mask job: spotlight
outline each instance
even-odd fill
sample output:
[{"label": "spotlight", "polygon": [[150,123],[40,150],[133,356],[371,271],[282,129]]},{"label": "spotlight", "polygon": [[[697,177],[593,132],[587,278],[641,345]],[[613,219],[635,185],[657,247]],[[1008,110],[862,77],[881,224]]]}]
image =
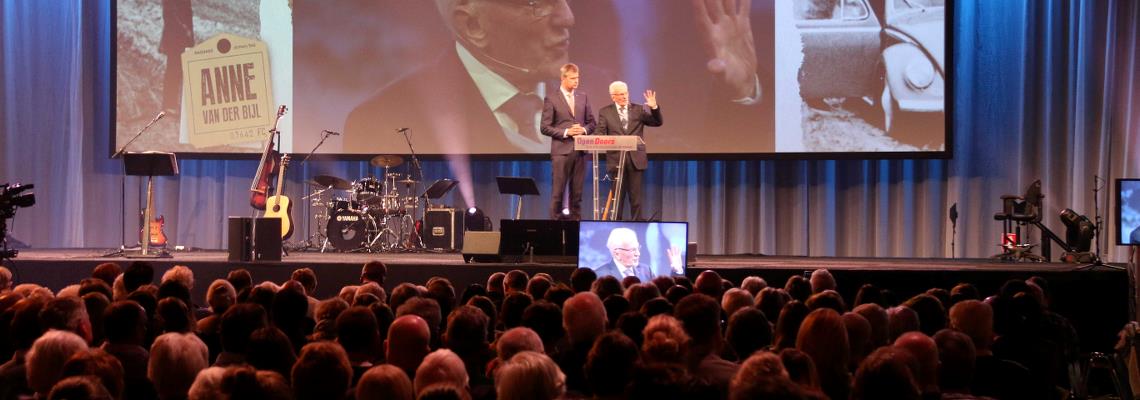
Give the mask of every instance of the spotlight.
[{"label": "spotlight", "polygon": [[464,216],[464,224],[465,230],[472,231],[488,231],[492,230],[490,220],[482,210],[477,207],[469,207]]},{"label": "spotlight", "polygon": [[562,214],[565,216],[569,216],[570,214],[570,210],[569,208],[565,208],[562,210]]},{"label": "spotlight", "polygon": [[1088,252],[1091,247],[1091,243],[1095,235],[1095,225],[1086,217],[1077,213],[1070,209],[1064,209],[1060,215],[1060,219],[1066,227],[1066,242],[1073,252]]}]

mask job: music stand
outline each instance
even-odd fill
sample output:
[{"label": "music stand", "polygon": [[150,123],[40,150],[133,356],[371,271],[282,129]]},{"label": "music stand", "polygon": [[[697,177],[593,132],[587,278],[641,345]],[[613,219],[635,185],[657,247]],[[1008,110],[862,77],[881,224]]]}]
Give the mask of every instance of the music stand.
[{"label": "music stand", "polygon": [[523,196],[530,195],[540,195],[539,191],[533,178],[527,177],[516,177],[498,176],[496,180],[500,194],[516,195],[518,199],[515,216],[515,220],[521,219],[521,213],[523,201]]},{"label": "music stand", "polygon": [[431,205],[430,200],[438,199],[446,195],[458,182],[454,180],[445,178],[436,181],[425,190],[421,197],[424,197],[429,209]]},{"label": "music stand", "polygon": [[176,154],[165,152],[143,152],[123,154],[123,160],[127,176],[147,176],[147,198],[146,205],[143,211],[141,250],[139,254],[126,254],[130,258],[167,258],[172,256],[164,249],[156,253],[151,253],[150,248],[150,223],[153,216],[153,182],[155,176],[177,176],[179,173]]}]

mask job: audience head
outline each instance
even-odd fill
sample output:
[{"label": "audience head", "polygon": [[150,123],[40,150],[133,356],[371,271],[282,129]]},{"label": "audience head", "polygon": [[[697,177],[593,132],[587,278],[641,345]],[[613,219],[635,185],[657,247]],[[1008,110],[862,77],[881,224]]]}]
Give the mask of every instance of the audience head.
[{"label": "audience head", "polygon": [[753,295],[744,289],[736,288],[732,288],[725,292],[721,301],[721,307],[726,315],[732,316],[736,311],[746,307],[753,307],[755,303]]},{"label": "audience head", "polygon": [[291,371],[291,381],[297,399],[318,399],[341,398],[351,386],[353,374],[347,355],[340,345],[330,342],[315,342],[305,345]]},{"label": "audience head", "polygon": [[599,277],[595,280],[591,291],[597,295],[601,299],[605,299],[613,295],[621,296],[623,293],[623,288],[621,282],[615,277],[608,275],[604,275]]},{"label": "audience head", "polygon": [[104,312],[105,339],[110,343],[117,344],[130,344],[141,345],[145,338],[148,321],[145,310],[137,302],[130,300],[113,302]]},{"label": "audience head", "polygon": [[305,290],[306,295],[311,296],[315,296],[315,292],[317,284],[317,277],[315,273],[311,268],[305,267],[294,270],[289,279],[299,282]]},{"label": "audience head", "polygon": [[101,400],[105,399],[109,400],[114,398],[110,392],[97,377],[89,375],[73,376],[62,379],[51,388],[50,393],[46,394],[43,398],[50,400],[77,400],[82,399]]},{"label": "audience head", "polygon": [[809,355],[815,364],[823,391],[831,397],[841,397],[838,393],[846,394],[849,383],[850,349],[845,328],[842,317],[832,309],[820,308],[808,314],[801,325],[796,342],[796,348]]},{"label": "audience head", "polygon": [[412,383],[408,377],[401,369],[389,364],[383,364],[371,368],[362,375],[355,389],[355,399],[377,399],[410,400],[416,398]]},{"label": "audience head", "polygon": [[720,307],[716,300],[712,297],[698,292],[683,299],[674,307],[674,315],[681,321],[686,332],[692,340],[693,359],[700,359],[710,353],[718,352],[722,344],[721,325],[721,312]]},{"label": "audience head", "polygon": [[991,355],[990,348],[994,338],[993,323],[993,308],[988,304],[978,300],[966,300],[954,305],[950,310],[950,323],[951,327],[967,335],[971,340],[978,355]]},{"label": "audience head", "polygon": [[759,295],[760,291],[768,287],[767,283],[764,279],[757,276],[747,276],[741,283],[740,288],[745,290],[749,292],[753,297],[757,297]]},{"label": "audience head", "polygon": [[385,282],[388,268],[381,260],[371,260],[362,265],[360,279],[360,283],[374,282],[382,286]]},{"label": "audience head", "polygon": [[876,304],[885,307],[886,302],[885,302],[882,291],[875,285],[868,283],[862,285],[857,291],[855,299],[855,306],[866,304]]},{"label": "audience head", "polygon": [[517,270],[512,270],[506,273],[503,283],[503,292],[506,294],[517,292],[525,292],[526,287],[529,280],[529,276],[525,271]]},{"label": "audience head", "polygon": [[113,296],[113,291],[108,283],[96,278],[85,278],[80,281],[79,296],[83,296],[89,293],[102,293],[107,299],[111,299]]},{"label": "audience head", "polygon": [[590,290],[595,280],[598,278],[596,273],[593,269],[587,268],[577,268],[571,275],[571,286],[575,293],[582,292]]},{"label": "audience head", "polygon": [[906,351],[890,346],[884,346],[872,352],[856,371],[850,399],[856,400],[871,400],[884,399],[917,400],[921,398],[919,387],[910,365],[916,363]]},{"label": "audience head", "polygon": [[822,308],[830,308],[838,313],[842,313],[847,311],[845,303],[840,295],[835,290],[825,290],[821,292],[813,294],[804,304],[811,310]]},{"label": "audience head", "polygon": [[369,308],[358,306],[353,306],[341,313],[336,319],[337,341],[348,355],[351,362],[356,363],[375,359],[380,347],[379,327],[375,316]]},{"label": "audience head", "polygon": [[969,283],[959,283],[950,290],[950,301],[949,306],[951,306],[965,300],[981,300],[980,292],[977,287]]},{"label": "audience head", "polygon": [[864,317],[869,324],[871,330],[869,339],[871,344],[868,352],[872,349],[887,345],[889,342],[889,318],[886,310],[877,304],[873,303],[866,303],[855,307],[854,312]]},{"label": "audience head", "polygon": [[817,269],[812,272],[809,282],[811,287],[812,293],[820,293],[826,290],[837,290],[837,284],[835,279],[828,269]]},{"label": "audience head", "polygon": [[939,359],[938,348],[933,339],[921,332],[912,331],[902,334],[892,345],[909,353],[917,363],[918,369],[915,374],[916,381],[919,385],[921,391],[938,393],[938,371]]},{"label": "audience head", "polygon": [[917,313],[919,323],[919,327],[922,332],[929,336],[946,327],[946,310],[939,299],[932,295],[923,293],[915,296],[907,300],[903,305],[913,310]]},{"label": "audience head", "polygon": [[603,299],[603,306],[606,312],[607,318],[607,327],[611,328],[615,325],[618,318],[624,313],[631,310],[629,301],[624,297],[616,295],[613,295]]},{"label": "audience head", "polygon": [[228,272],[226,280],[231,283],[237,294],[244,290],[251,287],[253,283],[252,276],[249,271],[243,268],[238,268]]},{"label": "audience head", "polygon": [[850,352],[849,365],[849,370],[854,371],[864,358],[876,347],[872,345],[871,338],[872,330],[870,322],[860,314],[853,312],[848,312],[841,315],[846,330]]},{"label": "audience head", "polygon": [[719,274],[711,270],[705,270],[700,273],[697,278],[694,287],[695,293],[703,294],[712,298],[718,302],[723,292],[724,292],[723,281]]},{"label": "audience head", "polygon": [[820,378],[812,358],[807,354],[795,348],[786,348],[780,351],[779,356],[790,379],[805,388],[809,388],[816,390],[820,390]]},{"label": "audience head", "polygon": [[552,348],[564,335],[565,331],[562,325],[562,313],[558,306],[546,301],[539,301],[532,304],[525,309],[522,316],[521,325],[533,329],[542,339],[545,346]]},{"label": "audience head", "polygon": [[575,293],[570,287],[563,283],[559,283],[546,291],[544,298],[545,300],[554,304],[561,308],[567,299],[573,296]]},{"label": "audience head", "polygon": [[173,297],[168,297],[159,301],[155,315],[155,319],[154,323],[159,327],[162,332],[171,332],[188,333],[197,327],[191,309],[180,299]]},{"label": "audience head", "polygon": [[92,329],[85,305],[79,297],[58,297],[48,301],[40,313],[40,318],[45,329],[56,329],[69,331],[78,335],[88,342],[92,340]]},{"label": "audience head", "polygon": [[544,353],[545,349],[542,341],[536,332],[529,328],[523,327],[517,327],[505,331],[496,342],[496,347],[499,360],[504,362],[508,360],[517,353],[524,351],[530,351]]},{"label": "audience head", "polygon": [[386,361],[404,370],[410,377],[414,376],[416,369],[426,355],[430,352],[431,334],[427,322],[417,315],[405,315],[396,318],[389,328],[387,339],[383,342],[385,346]]},{"label": "audience head", "polygon": [[790,298],[783,289],[772,287],[766,287],[760,291],[756,298],[756,308],[763,312],[770,321],[778,319],[781,310]]},{"label": "audience head", "polygon": [[427,288],[426,297],[434,300],[438,303],[442,315],[447,316],[457,304],[457,297],[454,287],[450,281],[445,278],[436,277],[428,281]]},{"label": "audience head", "polygon": [[671,363],[684,364],[689,351],[691,339],[684,329],[680,320],[668,315],[659,315],[650,319],[642,333],[643,339],[641,349],[647,363]]},{"label": "audience head", "polygon": [[267,326],[256,330],[250,335],[246,360],[248,364],[259,370],[273,371],[281,374],[283,379],[290,374],[292,365],[296,362],[297,356],[294,350],[294,345],[286,334],[278,328],[273,326]]},{"label": "audience head", "polygon": [[457,354],[448,349],[438,349],[425,357],[417,369],[413,381],[414,389],[418,396],[426,387],[436,384],[445,383],[462,388],[467,388],[469,378],[462,360]]},{"label": "audience head", "polygon": [[87,375],[97,377],[112,398],[120,398],[124,387],[124,370],[120,361],[114,356],[101,349],[95,348],[90,350],[77,352],[64,363],[61,376],[64,378]]},{"label": "audience head", "polygon": [[911,308],[904,306],[896,306],[887,310],[888,316],[889,341],[892,342],[904,333],[911,331],[918,331],[920,328],[919,315]]},{"label": "audience head", "polygon": [[939,360],[938,373],[938,384],[942,391],[948,393],[969,393],[975,369],[976,352],[972,340],[964,333],[950,329],[944,329],[935,334],[933,339],[937,346],[937,352]]},{"label": "audience head", "polygon": [[163,274],[160,280],[160,284],[172,281],[177,282],[187,289],[193,289],[194,285],[194,275],[192,270],[188,267],[184,265],[175,265]]},{"label": "audience head", "polygon": [[509,329],[521,325],[523,313],[533,302],[531,296],[521,291],[515,291],[507,294],[503,301],[498,313],[499,323],[504,329]]},{"label": "audience head", "polygon": [[609,332],[599,337],[595,342],[588,355],[583,369],[585,378],[589,385],[591,393],[597,396],[618,396],[622,395],[632,376],[632,371],[638,363],[640,358],[640,353],[637,345],[625,335],[617,332]]},{"label": "audience head", "polygon": [[433,346],[439,343],[439,333],[443,317],[438,303],[433,299],[422,297],[415,297],[410,299],[396,309],[396,317],[410,314],[419,316],[427,323],[430,331],[431,339]]},{"label": "audience head", "polygon": [[660,292],[657,286],[651,283],[640,283],[631,286],[626,289],[624,297],[629,301],[629,309],[634,310],[639,310],[644,303],[652,299],[660,297]]},{"label": "audience head", "polygon": [[124,288],[128,294],[141,286],[154,283],[154,268],[150,263],[143,261],[134,261],[123,271],[123,276]]},{"label": "audience head", "polygon": [[583,292],[575,295],[565,302],[562,317],[563,325],[570,343],[574,344],[581,343],[592,343],[594,339],[605,331],[607,319],[606,310],[598,296],[590,292]]},{"label": "audience head", "polygon": [[394,310],[398,310],[405,302],[411,299],[422,295],[418,287],[413,284],[406,282],[399,284],[393,289],[388,303]]},{"label": "audience head", "polygon": [[734,400],[757,399],[800,399],[804,397],[797,385],[792,381],[784,367],[779,355],[769,352],[759,352],[747,358],[729,383],[729,399]]},{"label": "audience head", "polygon": [[784,289],[790,295],[792,299],[804,302],[810,297],[812,293],[810,284],[807,279],[800,275],[793,275],[786,281]]},{"label": "audience head", "polygon": [[531,277],[526,286],[525,292],[529,294],[536,299],[543,299],[545,296],[547,291],[553,286],[553,282],[551,280],[540,275],[536,275]]},{"label": "audience head", "polygon": [[488,317],[479,309],[473,306],[464,305],[457,308],[448,315],[448,321],[446,331],[443,336],[443,342],[445,346],[465,358],[470,355],[483,353],[488,349],[487,336]]},{"label": "audience head", "polygon": [[506,273],[502,272],[495,272],[490,275],[487,280],[486,289],[488,293],[495,293],[504,294],[504,282],[506,277]]},{"label": "audience head", "polygon": [[771,324],[760,310],[752,307],[746,307],[732,314],[729,319],[726,334],[726,340],[736,353],[739,360],[744,360],[757,351],[765,348],[772,343],[772,331]]},{"label": "audience head", "polygon": [[227,352],[241,354],[246,354],[250,335],[256,330],[268,325],[266,313],[263,307],[257,304],[249,303],[240,303],[229,308],[223,315],[221,320],[220,335],[222,349]]},{"label": "audience head", "polygon": [[353,296],[353,305],[367,305],[363,303],[362,298],[366,296],[371,296],[374,300],[371,302],[376,302],[387,303],[387,295],[384,289],[378,284],[374,282],[369,282],[356,286],[354,295]]},{"label": "audience head", "polygon": [[643,342],[643,338],[642,333],[649,322],[645,314],[634,311],[631,311],[621,314],[615,324],[614,330],[622,333],[632,340],[639,348]]},{"label": "audience head", "polygon": [[503,400],[525,399],[544,400],[550,400],[557,399],[565,393],[565,376],[554,361],[544,354],[535,352],[525,351],[515,355],[500,367],[495,373],[495,386],[498,399]]},{"label": "audience head", "polygon": [[803,303],[797,300],[793,300],[786,303],[780,312],[775,327],[775,347],[779,349],[792,348],[796,346],[796,342],[801,324],[810,311]]},{"label": "audience head", "polygon": [[102,281],[108,285],[112,285],[114,281],[122,272],[122,268],[117,263],[111,262],[106,262],[98,265],[92,270],[92,277]]},{"label": "audience head", "polygon": [[691,294],[691,290],[684,286],[679,285],[675,285],[667,290],[665,293],[665,297],[671,304],[675,304],[685,297]]},{"label": "audience head", "polygon": [[209,366],[209,352],[205,343],[192,333],[176,333],[172,332],[158,336],[151,347],[147,371],[147,376],[153,384],[161,399],[173,399],[180,398],[186,394],[199,372]]},{"label": "audience head", "polygon": [[207,302],[212,312],[218,315],[222,314],[231,306],[236,303],[236,292],[234,287],[228,280],[218,279],[210,284],[207,291]]},{"label": "audience head", "polygon": [[33,391],[42,395],[48,394],[52,388],[60,379],[64,370],[64,364],[75,354],[88,349],[86,340],[72,332],[52,329],[46,332],[35,341],[27,354],[25,363],[27,382],[29,386]]}]

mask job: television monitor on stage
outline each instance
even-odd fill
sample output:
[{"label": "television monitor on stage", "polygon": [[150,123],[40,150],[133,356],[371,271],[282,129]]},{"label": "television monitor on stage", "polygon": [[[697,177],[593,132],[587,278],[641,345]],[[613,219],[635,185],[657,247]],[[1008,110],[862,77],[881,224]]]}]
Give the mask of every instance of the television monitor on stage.
[{"label": "television monitor on stage", "polygon": [[684,222],[640,222],[618,221],[580,221],[578,237],[579,242],[578,263],[579,268],[592,268],[598,276],[611,275],[620,279],[630,275],[638,276],[644,282],[656,276],[684,275],[687,262],[688,223]]},{"label": "television monitor on stage", "polygon": [[1116,212],[1115,217],[1117,237],[1116,244],[1121,245],[1140,245],[1140,178],[1116,179]]}]

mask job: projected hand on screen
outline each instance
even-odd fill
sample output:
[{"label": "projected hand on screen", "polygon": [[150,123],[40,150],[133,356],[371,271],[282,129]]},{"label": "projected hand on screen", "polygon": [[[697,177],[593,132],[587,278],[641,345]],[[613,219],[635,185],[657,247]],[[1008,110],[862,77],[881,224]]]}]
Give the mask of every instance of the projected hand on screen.
[{"label": "projected hand on screen", "polygon": [[755,91],[757,79],[757,59],[750,19],[751,0],[692,0],[697,25],[702,37],[705,50],[711,57],[707,64],[708,70],[722,80],[737,98],[754,98],[759,95]]},{"label": "projected hand on screen", "polygon": [[674,274],[680,275],[684,273],[684,262],[683,255],[682,251],[679,246],[671,246],[667,251],[667,255],[670,261],[670,265],[672,270]]}]

